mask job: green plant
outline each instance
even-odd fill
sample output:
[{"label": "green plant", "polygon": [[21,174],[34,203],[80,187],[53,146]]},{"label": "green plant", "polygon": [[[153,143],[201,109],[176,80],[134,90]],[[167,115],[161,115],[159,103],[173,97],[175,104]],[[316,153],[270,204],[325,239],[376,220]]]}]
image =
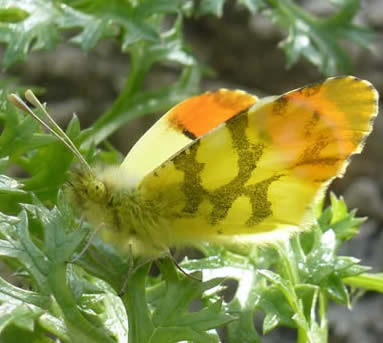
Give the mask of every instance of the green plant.
[{"label": "green plant", "polygon": [[[0,254],[7,265],[22,281],[23,288],[16,286],[0,277],[0,341],[12,342],[51,342],[55,336],[63,342],[127,342],[176,342],[184,340],[195,342],[220,342],[216,329],[225,328],[228,342],[262,342],[261,336],[253,325],[254,313],[264,312],[263,333],[267,333],[279,325],[297,329],[299,342],[326,342],[328,333],[326,311],[329,300],[350,306],[350,295],[346,285],[383,292],[383,279],[381,275],[372,275],[353,257],[338,256],[336,252],[340,245],[357,233],[362,220],[347,210],[343,201],[331,196],[331,206],[325,210],[318,209],[318,224],[310,231],[282,244],[242,251],[206,245],[200,247],[203,258],[182,261],[181,267],[194,276],[208,281],[198,281],[177,271],[173,262],[166,259],[156,261],[161,274],[149,273],[150,263],[144,263],[135,273],[131,272],[132,260],[91,233],[91,228],[73,215],[70,205],[60,191],[73,160],[72,154],[53,137],[44,133],[32,119],[23,115],[8,103],[7,94],[24,90],[2,80],[0,91],[0,119],[4,127],[0,139]],[[0,1],[0,41],[8,43],[3,62],[5,67],[26,57],[31,49],[52,49],[62,38],[60,33],[74,27],[80,31],[70,40],[86,50],[92,49],[99,40],[112,37],[120,41],[122,50],[129,55],[131,68],[122,92],[111,108],[88,129],[81,131],[77,118],[73,118],[66,132],[90,162],[120,163],[122,157],[108,145],[104,151],[94,148],[128,120],[145,114],[164,111],[177,102],[197,91],[203,69],[185,46],[182,35],[184,15],[221,14],[224,1],[202,0],[194,10],[191,1],[150,0],[136,1],[104,1],[70,0],[64,1],[22,0],[11,6],[8,1]],[[337,2],[342,5],[335,16],[327,20],[314,18],[290,1],[242,0],[240,3],[252,11],[258,10],[268,14],[278,23],[289,28],[289,36],[283,45],[290,63],[294,63],[301,55],[316,63],[325,73],[331,74],[342,67],[350,68],[346,57],[337,40],[344,37],[362,43],[371,33],[366,29],[353,26],[351,22],[359,7],[359,2],[353,0]],[[173,85],[152,90],[143,88],[143,82],[153,65],[162,62],[175,63],[179,69],[179,78]],[[238,288],[230,302],[222,301],[223,281],[228,274],[238,281]],[[5,175],[11,165],[19,166],[28,175],[17,179]],[[161,30],[164,20],[171,20],[171,29]],[[298,45],[303,36],[309,45]],[[125,283],[126,289],[123,295],[119,295]],[[85,246],[85,254],[78,255]]]}]

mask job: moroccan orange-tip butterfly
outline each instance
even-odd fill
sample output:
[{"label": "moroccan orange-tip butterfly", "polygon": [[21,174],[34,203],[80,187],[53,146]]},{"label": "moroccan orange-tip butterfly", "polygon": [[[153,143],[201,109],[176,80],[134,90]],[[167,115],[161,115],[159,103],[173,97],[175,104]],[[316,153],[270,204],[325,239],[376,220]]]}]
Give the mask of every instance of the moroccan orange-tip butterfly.
[{"label": "moroccan orange-tip butterfly", "polygon": [[[100,233],[105,239],[136,255],[154,257],[166,254],[169,247],[189,245],[203,241],[226,244],[241,241],[260,243],[286,238],[290,233],[309,228],[315,220],[313,210],[332,180],[343,175],[351,155],[360,152],[378,111],[378,93],[369,82],[350,76],[332,78],[277,96],[260,99],[243,91],[222,89],[186,99],[166,113],[136,144],[119,167],[91,168],[65,133],[58,128],[44,108],[29,90],[25,98],[45,112],[50,124],[45,124],[80,160],[81,166],[71,174],[68,189],[69,197],[91,223],[104,226]],[[9,99],[23,110],[35,116],[31,109],[14,94]]]}]

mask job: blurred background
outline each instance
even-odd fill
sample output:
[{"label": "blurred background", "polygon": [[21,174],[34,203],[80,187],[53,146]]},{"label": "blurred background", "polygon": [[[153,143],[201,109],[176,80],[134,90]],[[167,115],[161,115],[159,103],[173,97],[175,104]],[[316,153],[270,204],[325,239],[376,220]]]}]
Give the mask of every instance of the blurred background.
[{"label": "blurred background", "polygon": [[[188,50],[193,54],[204,70],[204,75],[200,84],[201,90],[214,89],[223,87],[242,89],[261,96],[279,94],[327,77],[319,67],[302,58],[289,68],[285,52],[278,46],[288,33],[288,29],[273,22],[272,17],[257,12],[253,13],[236,1],[226,1],[221,9],[223,15],[219,17],[210,13],[198,16],[189,16],[183,24],[184,41]],[[120,93],[131,71],[131,60],[129,55],[122,52],[120,43],[113,39],[104,39],[87,52],[64,40],[49,51],[41,50],[29,52],[27,60],[14,63],[0,73],[0,78],[14,78],[19,85],[40,87],[43,91],[42,99],[48,103],[50,111],[59,123],[65,127],[75,112],[79,117],[82,127],[87,127],[109,109]],[[363,264],[372,267],[375,272],[383,271],[383,196],[382,150],[383,120],[381,114],[376,121],[374,131],[368,139],[363,155],[355,156],[344,178],[335,182],[331,188],[336,194],[344,196],[349,207],[358,209],[358,216],[369,216],[360,234],[348,243],[340,253],[361,258]],[[383,330],[383,296],[371,292],[358,301],[351,311],[339,306],[332,306],[329,315],[331,331],[330,342],[343,343],[365,343],[382,342]],[[352,75],[366,79],[373,83],[379,92],[383,93],[383,2],[378,0],[363,0],[353,22],[371,29],[375,32],[366,50],[346,40],[341,43],[352,63]],[[163,113],[152,113],[128,122],[108,139],[124,156],[134,143],[153,123]],[[153,65],[145,80],[144,89],[157,89],[170,84],[178,78],[181,69],[175,64],[166,62]],[[334,13],[334,5],[325,1],[306,0],[294,2],[318,18],[326,18]],[[290,333],[280,330],[266,337],[265,342],[288,342]],[[0,60],[4,59],[6,44],[0,44]],[[343,73],[340,67],[334,75]]]}]

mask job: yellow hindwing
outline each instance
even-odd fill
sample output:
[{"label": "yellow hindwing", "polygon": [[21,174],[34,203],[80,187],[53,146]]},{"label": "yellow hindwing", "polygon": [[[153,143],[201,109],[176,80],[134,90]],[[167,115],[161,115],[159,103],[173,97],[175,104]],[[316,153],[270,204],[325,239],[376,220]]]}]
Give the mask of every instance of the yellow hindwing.
[{"label": "yellow hindwing", "polygon": [[168,222],[165,234],[170,245],[186,244],[198,241],[218,241],[236,236],[253,237],[261,241],[273,239],[277,234],[307,228],[314,220],[312,208],[319,201],[332,179],[343,174],[352,154],[360,152],[365,138],[371,130],[373,120],[377,113],[378,94],[370,83],[349,76],[329,79],[324,82],[301,88],[280,96],[261,100],[248,110],[235,116],[216,129],[196,140],[188,147],[144,177],[137,190],[144,199],[162,204],[165,210],[160,214]]}]

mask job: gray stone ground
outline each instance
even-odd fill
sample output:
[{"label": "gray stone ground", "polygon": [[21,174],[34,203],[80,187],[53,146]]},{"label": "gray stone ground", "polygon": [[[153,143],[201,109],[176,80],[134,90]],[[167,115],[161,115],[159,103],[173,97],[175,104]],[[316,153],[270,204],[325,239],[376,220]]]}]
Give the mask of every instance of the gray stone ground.
[{"label": "gray stone ground", "polygon": [[[249,17],[247,12],[228,7],[222,20],[210,17],[198,21],[190,20],[186,23],[186,37],[198,57],[217,71],[217,79],[204,81],[203,87],[211,89],[221,87],[246,89],[257,94],[277,94],[323,78],[314,67],[306,62],[302,62],[286,71],[284,54],[276,45],[285,34],[264,17],[257,15]],[[128,59],[119,52],[118,45],[112,42],[103,42],[88,56],[74,46],[61,45],[53,52],[33,52],[26,64],[19,64],[11,68],[7,74],[20,77],[24,84],[38,85],[47,89],[45,98],[58,121],[65,126],[73,112],[77,112],[83,126],[89,124],[111,104],[121,88],[129,69]],[[377,120],[374,132],[368,140],[364,153],[354,159],[345,177],[340,181],[336,181],[332,189],[339,194],[343,193],[349,206],[359,208],[358,214],[369,216],[367,223],[363,225],[360,235],[343,248],[342,254],[347,254],[361,258],[364,264],[372,266],[377,271],[383,271],[383,199],[382,195],[383,181],[382,165],[383,161],[382,138],[383,132],[383,119],[381,115]],[[330,343],[374,343],[383,342],[383,295],[369,293],[356,303],[352,311],[336,306],[331,307],[329,315],[331,331]],[[362,2],[363,8],[357,19],[359,23],[368,25],[376,30],[376,37],[371,52],[351,46],[349,50],[355,65],[354,75],[370,80],[383,95],[383,0],[370,0]],[[156,118],[148,117],[130,123],[113,136],[113,142],[124,154]],[[147,84],[159,85],[175,78],[177,72],[167,67],[159,67],[152,74]],[[302,3],[316,14],[328,14],[327,2],[311,0]],[[294,336],[281,331],[271,334],[265,342],[295,342]]]}]

